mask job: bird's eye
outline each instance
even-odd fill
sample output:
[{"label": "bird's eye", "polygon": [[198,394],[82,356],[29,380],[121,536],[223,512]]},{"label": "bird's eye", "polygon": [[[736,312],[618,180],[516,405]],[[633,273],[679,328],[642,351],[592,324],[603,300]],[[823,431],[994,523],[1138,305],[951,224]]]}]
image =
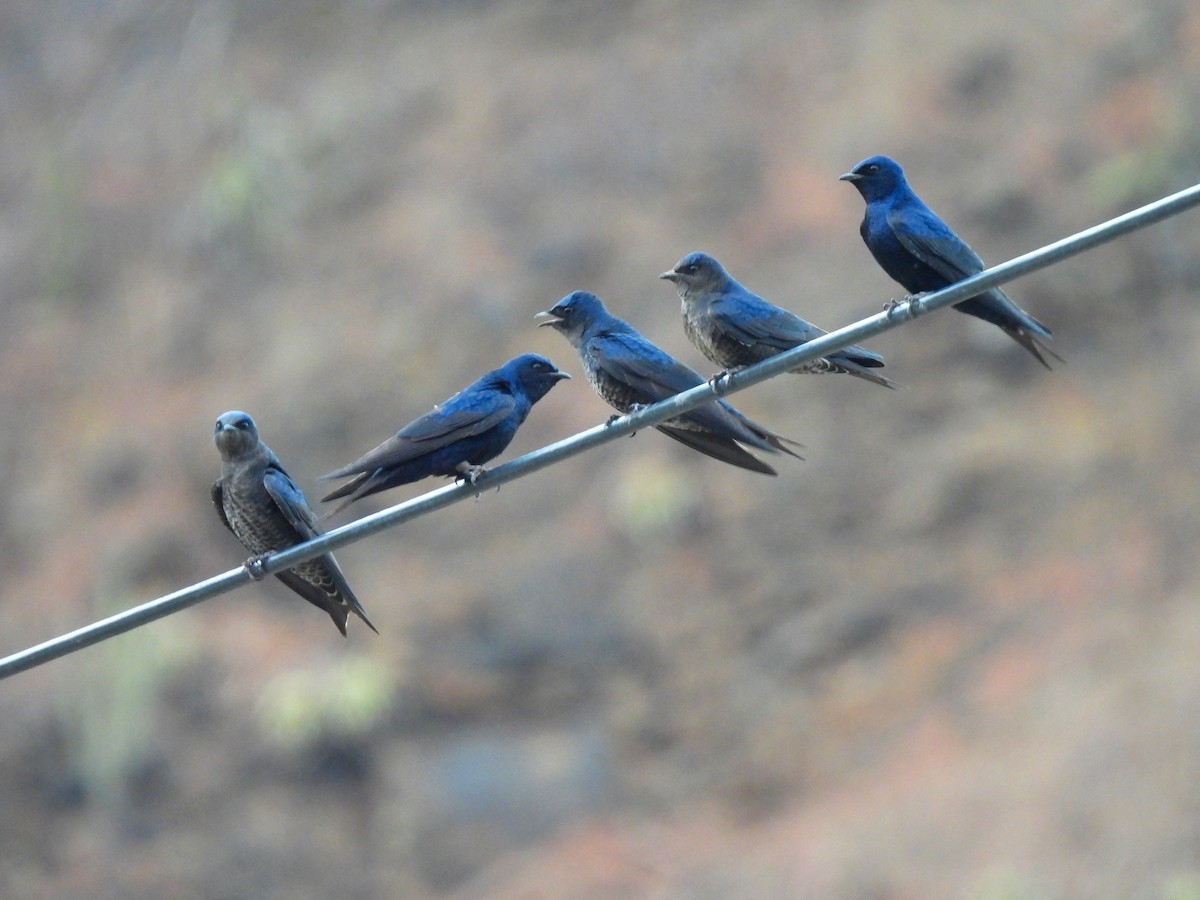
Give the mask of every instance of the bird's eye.
[{"label": "bird's eye", "polygon": [[879,164],[872,164],[867,167],[867,172],[871,174],[878,174],[880,170]]},{"label": "bird's eye", "polygon": [[536,362],[532,365],[535,372],[544,372],[549,371],[548,367],[544,363],[540,362]]},{"label": "bird's eye", "polygon": [[235,424],[238,429],[243,430],[247,430],[249,426],[249,422],[243,418],[242,420],[238,420]]},{"label": "bird's eye", "polygon": [[684,266],[684,272],[688,274],[695,274],[698,270],[698,265],[694,263]]}]

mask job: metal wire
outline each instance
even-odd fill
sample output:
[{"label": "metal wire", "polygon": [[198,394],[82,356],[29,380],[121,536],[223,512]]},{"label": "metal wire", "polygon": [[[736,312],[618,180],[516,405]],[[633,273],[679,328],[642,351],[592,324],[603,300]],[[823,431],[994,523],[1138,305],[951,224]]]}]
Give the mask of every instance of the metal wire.
[{"label": "metal wire", "polygon": [[[638,411],[584,431],[486,471],[474,485],[464,482],[448,485],[340,527],[307,542],[266,557],[261,572],[271,574],[399,524],[423,516],[632,433],[654,426],[702,404],[715,396],[733,393],[901,325],[920,315],[950,306],[983,291],[1049,266],[1200,204],[1200,184],[998,265],[937,292],[905,299],[889,310],[864,319],[718,380],[715,384],[706,383]],[[128,631],[254,581],[245,567],[239,567],[0,659],[0,680]]]}]

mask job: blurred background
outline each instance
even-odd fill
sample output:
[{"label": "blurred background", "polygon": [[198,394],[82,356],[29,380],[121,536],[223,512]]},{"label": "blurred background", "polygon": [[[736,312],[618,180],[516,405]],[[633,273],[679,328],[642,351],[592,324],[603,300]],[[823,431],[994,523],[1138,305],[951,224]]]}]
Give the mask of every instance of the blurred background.
[{"label": "blurred background", "polygon": [[[720,465],[648,431],[338,552],[380,636],[351,623],[350,638],[272,579],[0,684],[0,895],[37,898],[1200,897],[1200,563],[1194,545],[1200,506],[1199,220],[1195,211],[1010,285],[1012,297],[1052,328],[1065,363],[1050,374],[996,329],[946,311],[871,341],[903,388],[893,393],[847,377],[783,377],[736,396],[738,408],[808,447],[773,480]],[[1186,0],[965,4],[943,0],[386,2],[9,0],[0,7],[0,451],[7,489],[0,493],[0,652],[9,653],[237,565],[245,556],[208,502],[220,464],[210,436],[218,413],[244,408],[315,504],[318,475],[352,459],[487,370],[524,351],[540,352],[579,376],[574,350],[531,318],[573,289],[591,289],[660,345],[706,374],[713,369],[685,341],[673,288],[655,277],[689,250],[711,251],[748,287],[830,329],[874,312],[902,291],[876,267],[857,235],[863,201],[836,176],[874,152],[898,158],[916,190],[990,262],[1002,261],[1200,180],[1200,7]],[[578,377],[543,399],[502,460],[601,422],[611,413]],[[339,522],[433,488],[426,482],[356,504]]]}]

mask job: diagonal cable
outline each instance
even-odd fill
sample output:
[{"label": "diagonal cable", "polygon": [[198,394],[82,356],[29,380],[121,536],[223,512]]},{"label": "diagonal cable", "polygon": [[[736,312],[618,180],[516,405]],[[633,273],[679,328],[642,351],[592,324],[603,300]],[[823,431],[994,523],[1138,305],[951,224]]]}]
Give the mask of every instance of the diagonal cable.
[{"label": "diagonal cable", "polygon": [[[267,575],[476,495],[642,429],[650,428],[719,396],[740,391],[813,360],[905,324],[920,315],[950,306],[989,288],[993,288],[1200,205],[1200,188],[1198,184],[991,268],[938,291],[904,299],[889,310],[858,321],[740,371],[686,391],[607,424],[598,425],[486,471],[474,485],[459,481],[351,522],[307,542],[268,556],[260,569]],[[254,581],[245,567],[239,567],[0,659],[0,680],[128,631]]]}]

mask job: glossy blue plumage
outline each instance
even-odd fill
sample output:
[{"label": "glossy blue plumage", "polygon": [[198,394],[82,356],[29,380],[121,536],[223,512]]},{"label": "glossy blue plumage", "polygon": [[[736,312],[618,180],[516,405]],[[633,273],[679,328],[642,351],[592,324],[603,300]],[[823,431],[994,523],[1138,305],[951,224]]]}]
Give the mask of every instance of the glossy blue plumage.
[{"label": "glossy blue plumage", "polygon": [[351,464],[322,476],[322,480],[354,476],[350,481],[324,497],[324,501],[347,498],[334,512],[340,511],[354,501],[377,492],[433,476],[464,477],[474,480],[483,465],[501,453],[508,445],[534,405],[559,381],[570,378],[542,356],[527,353],[488,373],[423,416],[403,427],[398,433]]},{"label": "glossy blue plumage", "polygon": [[[912,295],[942,289],[985,269],[982,259],[911,190],[900,166],[887,156],[875,156],[864,160],[839,179],[853,184],[867,203],[860,229],[862,238],[879,265]],[[1000,289],[992,289],[954,305],[958,310],[998,326],[1049,369],[1043,353],[1062,360],[1040,342],[1052,338],[1051,331],[1018,306]]]}]

